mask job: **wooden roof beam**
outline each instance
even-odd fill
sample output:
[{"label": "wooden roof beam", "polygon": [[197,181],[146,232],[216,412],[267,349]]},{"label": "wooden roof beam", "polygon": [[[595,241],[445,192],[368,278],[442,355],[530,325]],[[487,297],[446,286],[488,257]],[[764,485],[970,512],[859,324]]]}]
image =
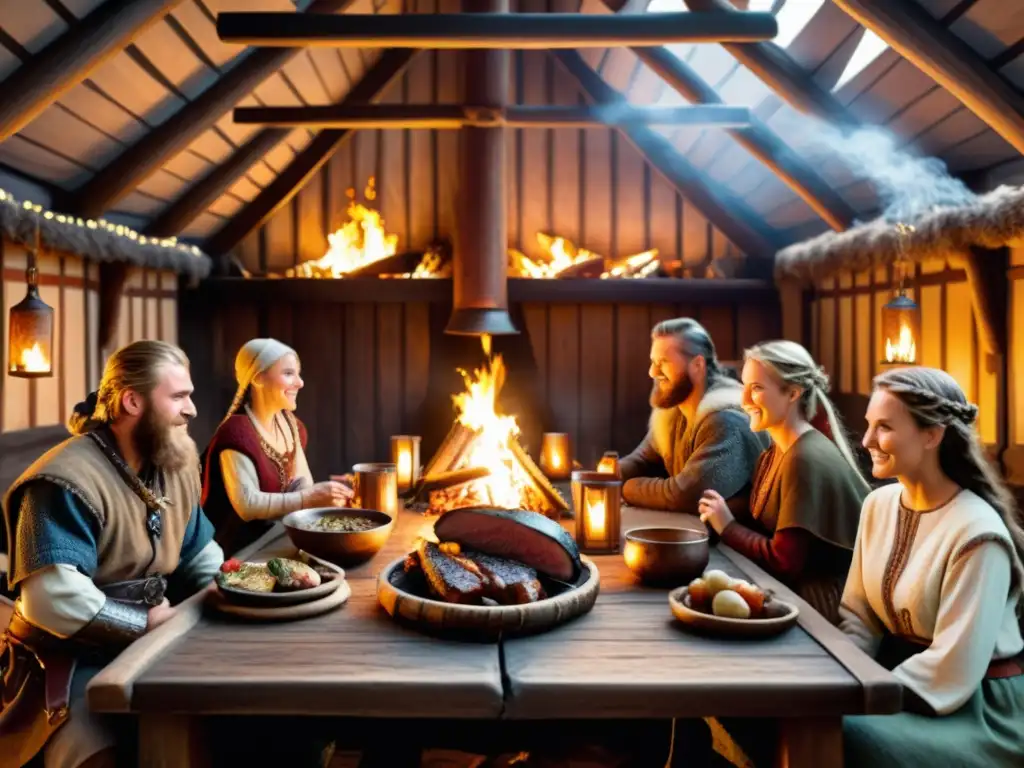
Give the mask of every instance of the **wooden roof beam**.
[{"label": "wooden roof beam", "polygon": [[190,186],[147,227],[145,232],[146,236],[163,237],[178,236],[196,218],[218,199],[250,168],[287,137],[290,131],[283,128],[268,128],[261,131],[233,153],[226,161],[214,167],[197,182]]},{"label": "wooden roof beam", "polygon": [[[226,254],[251,232],[267,221],[296,194],[320,169],[354,132],[350,129],[321,131],[313,140],[274,180],[204,243],[204,250],[213,256]],[[409,49],[390,49],[385,51],[376,64],[367,71],[345,98],[346,103],[374,102],[394,80],[401,75],[418,51]]]},{"label": "wooden roof beam", "polygon": [[221,40],[230,43],[269,46],[323,46],[339,48],[402,47],[430,49],[568,49],[619,46],[660,45],[687,42],[751,41],[771,39],[778,34],[777,22],[771,13],[713,14],[670,13],[629,15],[614,17],[576,13],[559,13],[352,15],[316,21],[304,15],[275,12],[225,12],[218,15],[217,30]]},{"label": "wooden roof beam", "polygon": [[412,129],[458,129],[466,127],[550,128],[580,128],[639,124],[654,125],[734,127],[750,125],[752,118],[749,108],[727,106],[722,104],[691,106],[645,106],[616,105],[612,107],[598,105],[516,105],[499,108],[451,104],[391,104],[385,105],[343,105],[300,107],[239,107],[234,110],[234,122],[241,124],[257,124],[281,127],[304,127],[312,130],[345,128],[395,130]]},{"label": "wooden roof beam", "polygon": [[[646,126],[627,126],[619,129],[652,165],[716,227],[749,257],[770,260],[778,247],[775,233],[761,227],[756,216],[742,200],[695,168],[676,151],[669,140]],[[623,104],[626,100],[585,62],[577,51],[554,51],[553,55],[577,82],[583,94],[592,102],[598,104]]]},{"label": "wooden roof beam", "polygon": [[[71,195],[71,212],[82,217],[97,218],[172,158],[182,151],[237,103],[302,50],[292,48],[255,49],[195,99],[123,152]],[[302,15],[326,15],[343,11],[355,0],[316,0]]]},{"label": "wooden roof beam", "polygon": [[[794,151],[769,127],[753,116],[749,127],[726,129],[733,139],[771,170],[834,230],[841,231],[852,225],[857,214],[814,168]],[[671,87],[691,103],[711,105],[724,103],[718,93],[687,64],[667,48],[633,48],[633,52]]]},{"label": "wooden roof beam", "polygon": [[[830,92],[820,87],[786,51],[772,42],[734,43],[722,43],[724,48],[775,92],[781,98],[799,111],[816,116],[840,127],[859,127],[860,123]],[[725,12],[745,16],[726,0],[683,0],[692,11],[704,13]]]},{"label": "wooden roof beam", "polygon": [[107,0],[0,83],[0,143],[16,134],[59,98],[88,77],[91,72],[121,50],[149,26],[159,21],[182,0]]},{"label": "wooden roof beam", "polygon": [[900,0],[835,0],[836,5],[864,27],[875,33],[897,52],[953,95],[1019,152],[1024,153],[1024,97],[999,75],[990,69],[980,55],[917,4]]}]

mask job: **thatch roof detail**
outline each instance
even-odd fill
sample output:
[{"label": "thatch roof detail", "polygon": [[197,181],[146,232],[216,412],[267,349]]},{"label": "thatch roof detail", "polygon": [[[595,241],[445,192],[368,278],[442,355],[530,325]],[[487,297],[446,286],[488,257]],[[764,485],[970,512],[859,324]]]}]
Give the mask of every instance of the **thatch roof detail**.
[{"label": "thatch roof detail", "polygon": [[149,238],[139,235],[131,238],[132,230],[100,221],[78,219],[35,209],[39,207],[21,203],[7,193],[0,192],[0,233],[9,239],[29,247],[34,247],[38,225],[40,243],[44,247],[79,256],[84,259],[103,262],[124,262],[135,266],[172,271],[194,278],[205,278],[212,271],[212,259],[195,246],[179,243],[172,239]]},{"label": "thatch roof detail", "polygon": [[895,262],[901,254],[914,261],[945,257],[977,247],[993,249],[1024,241],[1024,187],[1002,186],[965,205],[938,209],[905,223],[914,226],[915,231],[902,238],[896,227],[897,222],[882,217],[839,233],[829,232],[779,251],[776,256],[775,275],[777,281],[793,280],[808,283],[831,277],[842,271],[859,272]]}]

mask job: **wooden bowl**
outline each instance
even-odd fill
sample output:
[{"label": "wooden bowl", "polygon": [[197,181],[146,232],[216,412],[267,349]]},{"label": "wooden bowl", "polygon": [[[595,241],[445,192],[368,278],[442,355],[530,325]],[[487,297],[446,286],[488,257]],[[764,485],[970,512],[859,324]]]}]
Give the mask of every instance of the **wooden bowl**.
[{"label": "wooden bowl", "polygon": [[592,561],[583,559],[583,573],[574,585],[552,582],[541,575],[540,579],[549,597],[535,603],[505,606],[464,605],[444,602],[429,596],[421,575],[405,573],[403,557],[389,564],[378,577],[377,592],[378,601],[390,615],[400,622],[430,634],[480,640],[495,641],[502,635],[524,635],[542,632],[589,612],[597,599],[600,581],[598,569]]},{"label": "wooden bowl", "polygon": [[767,637],[780,634],[796,624],[799,613],[797,606],[773,597],[765,606],[763,618],[739,619],[720,617],[690,608],[688,588],[684,586],[674,590],[669,595],[669,604],[674,617],[689,628],[705,633],[728,637],[743,638]]},{"label": "wooden bowl", "polygon": [[676,586],[687,583],[703,573],[709,562],[709,537],[706,532],[677,527],[644,527],[627,530],[624,536],[623,556],[627,566],[645,584],[661,586]]},{"label": "wooden bowl", "polygon": [[[281,520],[289,538],[296,547],[324,560],[343,566],[354,566],[369,560],[384,546],[391,534],[395,523],[394,518],[380,511],[348,508],[327,507],[300,510],[290,513]],[[365,531],[349,532],[312,530],[307,527],[313,521],[324,516],[353,517],[366,517],[378,522],[380,526]]]}]

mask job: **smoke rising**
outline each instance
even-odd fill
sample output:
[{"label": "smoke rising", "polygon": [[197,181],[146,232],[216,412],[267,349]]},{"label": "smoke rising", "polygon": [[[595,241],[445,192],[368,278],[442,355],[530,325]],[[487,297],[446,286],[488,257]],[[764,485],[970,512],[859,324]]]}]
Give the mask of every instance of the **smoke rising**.
[{"label": "smoke rising", "polygon": [[899,146],[901,139],[890,131],[874,126],[843,130],[821,121],[813,121],[814,127],[809,131],[807,118],[803,118],[800,125],[787,126],[785,130],[796,130],[808,144],[799,150],[819,167],[830,159],[839,158],[856,175],[872,182],[882,205],[882,218],[891,221],[908,221],[937,208],[965,206],[975,200],[976,196],[962,181],[951,176],[944,161],[938,158],[915,155]]}]

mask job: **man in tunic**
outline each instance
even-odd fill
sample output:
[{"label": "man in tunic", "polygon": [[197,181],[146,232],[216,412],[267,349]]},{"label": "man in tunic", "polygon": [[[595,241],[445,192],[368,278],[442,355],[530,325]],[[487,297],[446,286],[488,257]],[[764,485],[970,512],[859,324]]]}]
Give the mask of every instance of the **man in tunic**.
[{"label": "man in tunic", "polygon": [[123,649],[176,614],[168,599],[188,596],[210,584],[224,557],[199,503],[201,491],[198,454],[187,428],[195,413],[188,359],[178,347],[149,339],[122,347],[108,360],[99,390],[77,406],[68,428],[74,435],[42,456],[12,485],[2,505],[11,560],[7,586],[18,596],[6,632],[0,639],[0,768],[22,765],[41,752],[44,767],[113,766],[126,743],[115,735],[115,724],[89,711],[85,701],[85,683]]},{"label": "man in tunic", "polygon": [[652,409],[647,436],[635,450],[620,461],[624,500],[635,506],[696,514],[702,494],[710,488],[738,507],[748,504],[751,479],[760,454],[769,446],[763,435],[751,431],[748,417],[741,408],[742,386],[721,369],[711,337],[700,324],[688,317],[662,321],[652,331],[650,376],[653,380],[650,402]]}]

